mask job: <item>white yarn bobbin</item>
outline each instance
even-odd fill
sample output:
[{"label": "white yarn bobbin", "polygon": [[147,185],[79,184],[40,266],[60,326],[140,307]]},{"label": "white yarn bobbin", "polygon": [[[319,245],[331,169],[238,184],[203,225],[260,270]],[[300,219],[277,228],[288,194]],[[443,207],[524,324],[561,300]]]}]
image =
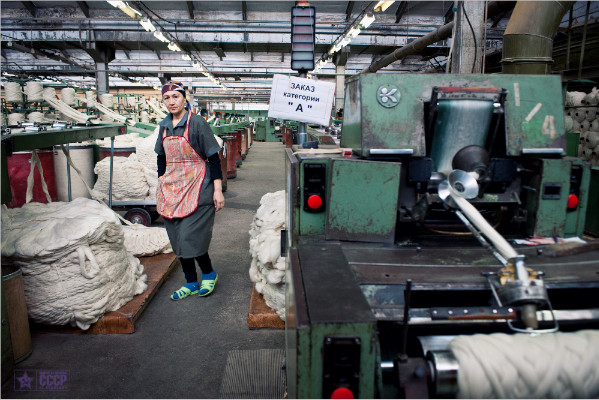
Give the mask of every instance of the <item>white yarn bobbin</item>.
[{"label": "white yarn bobbin", "polygon": [[25,83],[24,92],[27,97],[27,101],[34,102],[39,102],[43,100],[43,85],[41,82],[33,81],[29,81]]},{"label": "white yarn bobbin", "polygon": [[5,99],[7,103],[23,103],[23,94],[20,83],[15,82],[6,82],[5,85]]},{"label": "white yarn bobbin", "polygon": [[8,125],[13,126],[18,124],[18,122],[21,122],[25,120],[25,114],[21,113],[12,113],[8,114]]},{"label": "white yarn bobbin", "polygon": [[42,122],[44,121],[44,117],[43,113],[39,112],[32,112],[27,115],[27,117],[28,121],[33,122]]},{"label": "white yarn bobbin", "polygon": [[586,146],[589,148],[594,148],[598,146],[599,144],[599,132],[592,131],[588,131],[586,135],[585,136]]},{"label": "white yarn bobbin", "polygon": [[114,97],[112,94],[108,93],[104,93],[99,96],[101,104],[108,108],[112,108],[114,105]]},{"label": "white yarn bobbin", "polygon": [[149,123],[149,115],[147,111],[142,111],[141,114],[141,122],[144,123]]},{"label": "white yarn bobbin", "polygon": [[586,120],[582,120],[584,121],[580,122],[579,127],[580,131],[585,132],[589,131],[590,127],[590,122]]},{"label": "white yarn bobbin", "polygon": [[586,93],[582,92],[572,91],[574,92],[567,92],[566,95],[566,106],[578,106],[582,105],[582,101],[583,99],[586,95]]},{"label": "white yarn bobbin", "polygon": [[50,87],[47,87],[43,89],[43,96],[46,97],[56,98],[56,91],[54,88]]},{"label": "white yarn bobbin", "polygon": [[586,110],[586,120],[590,122],[595,120],[597,115],[597,108],[595,107],[587,107]]},{"label": "white yarn bobbin", "polygon": [[572,110],[572,118],[576,121],[581,122],[585,120],[586,118],[586,112],[585,108],[580,107]]},{"label": "white yarn bobbin", "polygon": [[69,106],[76,105],[76,97],[75,90],[72,88],[66,87],[68,88],[65,88],[61,89],[60,97],[63,102]]},{"label": "white yarn bobbin", "polygon": [[594,93],[593,94],[589,93],[584,96],[581,102],[583,106],[584,105],[597,105],[597,100]]},{"label": "white yarn bobbin", "polygon": [[[85,94],[85,98],[90,101],[97,101],[97,99],[96,92],[92,91],[86,91]],[[88,105],[89,107],[89,104]]]},{"label": "white yarn bobbin", "polygon": [[574,122],[572,118],[570,116],[566,115],[564,118],[565,128],[566,132],[571,132],[574,126]]}]

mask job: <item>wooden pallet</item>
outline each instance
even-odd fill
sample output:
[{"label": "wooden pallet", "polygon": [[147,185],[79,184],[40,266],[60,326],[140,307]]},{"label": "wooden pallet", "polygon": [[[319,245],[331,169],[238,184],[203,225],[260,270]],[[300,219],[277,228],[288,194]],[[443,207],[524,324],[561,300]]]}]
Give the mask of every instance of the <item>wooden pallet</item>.
[{"label": "wooden pallet", "polygon": [[271,308],[267,306],[262,294],[257,292],[254,285],[252,290],[248,315],[248,327],[251,329],[268,328],[285,329],[285,323]]},{"label": "wooden pallet", "polygon": [[140,261],[144,266],[144,271],[147,275],[147,280],[148,288],[142,293],[136,296],[118,310],[109,312],[103,316],[86,331],[70,326],[55,326],[32,324],[32,330],[37,333],[52,332],[72,333],[95,334],[123,334],[135,332],[135,323],[158,290],[172,269],[177,263],[176,256],[172,253],[167,254],[162,254],[150,257],[141,257]]}]

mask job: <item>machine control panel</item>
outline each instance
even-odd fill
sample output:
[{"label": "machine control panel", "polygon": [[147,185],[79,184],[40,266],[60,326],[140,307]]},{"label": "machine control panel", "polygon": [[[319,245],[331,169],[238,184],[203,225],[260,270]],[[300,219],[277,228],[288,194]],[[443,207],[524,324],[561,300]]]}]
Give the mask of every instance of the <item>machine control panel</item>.
[{"label": "machine control panel", "polygon": [[361,341],[359,337],[349,337],[327,336],[324,341],[323,364],[323,387],[322,398],[357,398],[359,394],[359,385],[360,363]]},{"label": "machine control panel", "polygon": [[326,189],[326,174],[327,168],[325,163],[303,163],[304,172],[303,176],[304,180],[303,191],[303,207],[304,211],[312,213],[319,213],[325,211]]}]

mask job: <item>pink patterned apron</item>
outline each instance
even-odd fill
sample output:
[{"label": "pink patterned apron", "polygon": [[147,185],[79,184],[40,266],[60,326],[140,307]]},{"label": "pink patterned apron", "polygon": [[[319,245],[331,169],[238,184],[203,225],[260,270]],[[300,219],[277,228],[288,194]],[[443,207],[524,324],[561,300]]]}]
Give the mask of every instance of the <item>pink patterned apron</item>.
[{"label": "pink patterned apron", "polygon": [[195,150],[189,142],[189,128],[192,113],[190,109],[186,126],[183,136],[173,135],[166,135],[167,130],[165,126],[162,135],[162,142],[166,157],[167,164],[165,173],[159,179],[156,198],[158,214],[166,218],[183,218],[193,213],[198,207],[200,193],[206,170],[206,162]]}]

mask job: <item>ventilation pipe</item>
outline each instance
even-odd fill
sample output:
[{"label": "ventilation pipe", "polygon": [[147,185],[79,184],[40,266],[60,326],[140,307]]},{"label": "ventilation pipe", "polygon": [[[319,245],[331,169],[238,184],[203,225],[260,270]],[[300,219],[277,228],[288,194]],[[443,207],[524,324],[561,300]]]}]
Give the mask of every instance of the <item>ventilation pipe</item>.
[{"label": "ventilation pipe", "polygon": [[553,40],[563,16],[574,2],[570,1],[518,1],[504,33],[503,42],[502,72],[506,74],[551,74],[552,60]]},{"label": "ventilation pipe", "polygon": [[[416,54],[428,46],[439,41],[450,37],[452,33],[454,23],[453,21],[442,26],[426,35],[421,37],[402,47],[398,48],[380,60],[363,69],[360,73],[373,73],[409,55]],[[510,1],[496,1],[489,3],[487,11],[487,17],[491,18],[503,12],[509,11],[515,6],[516,2]]]}]

